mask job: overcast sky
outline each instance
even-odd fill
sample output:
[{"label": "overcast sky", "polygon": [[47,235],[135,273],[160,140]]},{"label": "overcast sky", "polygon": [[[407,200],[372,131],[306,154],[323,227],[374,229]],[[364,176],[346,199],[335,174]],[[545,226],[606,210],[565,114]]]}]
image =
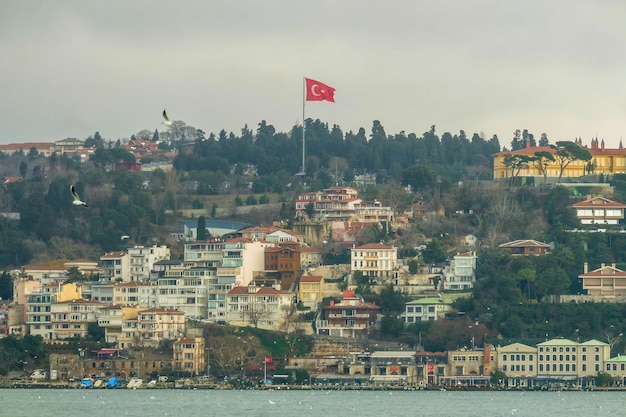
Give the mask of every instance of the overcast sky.
[{"label": "overcast sky", "polygon": [[166,107],[170,117],[210,133],[224,130],[238,134],[245,124],[254,130],[262,119],[284,133],[302,122],[303,77],[313,78],[335,88],[335,102],[307,102],[305,116],[340,126],[345,132],[363,127],[369,136],[373,120],[380,120],[388,135],[403,131],[420,136],[434,124],[439,132],[498,135],[501,145],[509,147],[515,129],[527,129],[538,138],[545,132],[552,143],[581,137],[586,145],[596,136],[615,148],[622,137],[626,146],[626,3],[622,0],[307,0],[187,0],[172,1],[146,0],[67,1],[0,0],[0,143],[58,140],[69,137],[84,139],[98,130],[105,139],[127,138],[144,129],[162,129],[160,113]]}]

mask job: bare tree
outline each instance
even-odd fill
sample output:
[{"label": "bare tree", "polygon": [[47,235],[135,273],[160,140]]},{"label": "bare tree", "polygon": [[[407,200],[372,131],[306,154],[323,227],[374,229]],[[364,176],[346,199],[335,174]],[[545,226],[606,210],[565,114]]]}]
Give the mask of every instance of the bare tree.
[{"label": "bare tree", "polygon": [[280,326],[280,330],[288,334],[296,331],[301,328],[300,314],[297,310],[296,304],[292,303],[288,305],[284,305],[281,307],[282,319]]},{"label": "bare tree", "polygon": [[266,308],[264,304],[256,302],[256,297],[253,297],[253,302],[247,307],[249,307],[245,314],[246,317],[250,323],[254,328],[258,328],[259,322],[268,317],[270,313]]}]

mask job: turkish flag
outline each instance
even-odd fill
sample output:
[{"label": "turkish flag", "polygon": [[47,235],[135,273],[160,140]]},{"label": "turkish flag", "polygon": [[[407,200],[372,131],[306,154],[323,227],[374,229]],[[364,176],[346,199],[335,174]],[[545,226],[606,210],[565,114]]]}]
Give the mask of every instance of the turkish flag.
[{"label": "turkish flag", "polygon": [[274,360],[270,357],[266,357],[265,360],[266,363],[272,363],[273,361]]},{"label": "turkish flag", "polygon": [[335,88],[329,86],[313,79],[305,78],[306,86],[306,101],[326,101],[335,102],[334,97]]}]

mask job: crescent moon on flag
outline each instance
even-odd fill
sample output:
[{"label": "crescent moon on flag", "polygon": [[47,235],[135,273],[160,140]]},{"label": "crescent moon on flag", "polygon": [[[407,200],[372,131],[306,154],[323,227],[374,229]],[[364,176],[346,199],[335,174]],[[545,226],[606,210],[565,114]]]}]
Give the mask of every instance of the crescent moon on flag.
[{"label": "crescent moon on flag", "polygon": [[311,93],[312,95],[317,97],[322,96],[322,94],[320,90],[319,92],[319,87],[321,87],[317,84],[313,84],[311,87]]}]

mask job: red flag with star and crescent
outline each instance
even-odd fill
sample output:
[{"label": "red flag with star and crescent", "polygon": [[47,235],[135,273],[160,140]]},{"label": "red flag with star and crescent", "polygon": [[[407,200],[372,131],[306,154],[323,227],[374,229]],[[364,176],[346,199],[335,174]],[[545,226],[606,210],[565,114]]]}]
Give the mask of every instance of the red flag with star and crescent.
[{"label": "red flag with star and crescent", "polygon": [[306,101],[324,101],[335,102],[334,97],[335,88],[329,86],[313,79],[305,78],[306,86]]}]

